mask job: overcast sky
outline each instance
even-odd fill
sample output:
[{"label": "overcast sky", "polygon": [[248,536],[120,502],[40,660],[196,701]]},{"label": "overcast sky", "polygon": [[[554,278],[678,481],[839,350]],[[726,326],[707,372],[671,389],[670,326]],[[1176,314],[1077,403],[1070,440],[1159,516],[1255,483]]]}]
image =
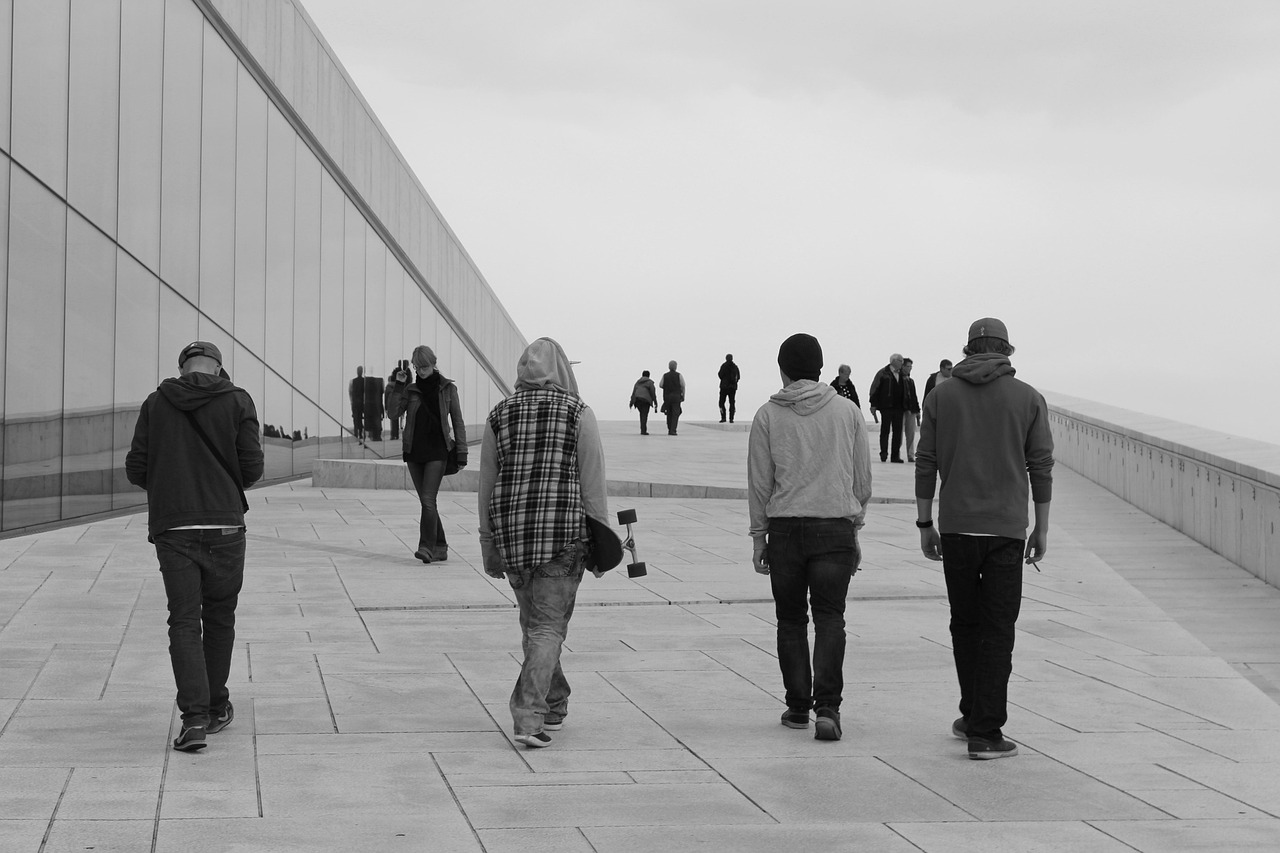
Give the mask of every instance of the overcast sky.
[{"label": "overcast sky", "polygon": [[970,320],[993,314],[1008,324],[1019,377],[1039,387],[1280,444],[1280,403],[1274,382],[1280,269],[1280,4],[1273,0],[1002,2],[663,0],[500,2],[481,0],[302,0],[303,4],[527,339],[554,336],[575,360],[583,396],[603,419],[625,419],[631,386],[643,368],[659,376],[675,358],[689,387],[686,417],[716,419],[717,369],[728,351],[741,366],[740,417],[745,421],[778,385],[776,348],[793,331],[814,333],[825,348],[825,381],[846,361],[861,395],[894,350],[915,358],[919,387],[944,356],[958,361]]}]

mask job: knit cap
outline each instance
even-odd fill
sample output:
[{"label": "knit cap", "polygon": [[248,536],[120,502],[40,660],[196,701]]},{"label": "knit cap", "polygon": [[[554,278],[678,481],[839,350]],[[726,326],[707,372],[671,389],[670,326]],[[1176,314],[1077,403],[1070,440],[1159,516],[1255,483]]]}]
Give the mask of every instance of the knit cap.
[{"label": "knit cap", "polygon": [[797,333],[786,339],[781,345],[778,356],[778,363],[782,371],[793,380],[807,379],[817,381],[823,365],[823,356],[821,346],[815,337],[804,333]]}]

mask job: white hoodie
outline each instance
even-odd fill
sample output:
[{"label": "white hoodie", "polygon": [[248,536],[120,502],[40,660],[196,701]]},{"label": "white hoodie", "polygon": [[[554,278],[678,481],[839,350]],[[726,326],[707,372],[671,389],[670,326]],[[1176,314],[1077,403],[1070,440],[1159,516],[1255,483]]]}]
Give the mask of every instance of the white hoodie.
[{"label": "white hoodie", "polygon": [[869,440],[865,422],[857,407],[825,383],[799,379],[772,396],[757,412],[752,423],[748,455],[748,478],[750,533],[758,547],[763,547],[770,519],[783,517],[846,518],[861,527],[872,484]]}]

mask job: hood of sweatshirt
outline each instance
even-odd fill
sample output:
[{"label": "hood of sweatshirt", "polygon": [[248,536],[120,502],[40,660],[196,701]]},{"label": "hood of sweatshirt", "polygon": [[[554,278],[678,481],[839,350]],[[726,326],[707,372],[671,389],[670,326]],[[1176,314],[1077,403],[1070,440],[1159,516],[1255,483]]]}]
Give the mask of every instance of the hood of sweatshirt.
[{"label": "hood of sweatshirt", "polygon": [[543,337],[533,341],[526,349],[518,361],[516,390],[530,390],[553,389],[578,395],[578,386],[568,358],[559,344],[552,339]]},{"label": "hood of sweatshirt", "polygon": [[805,379],[793,382],[771,396],[770,402],[790,408],[799,416],[806,416],[820,410],[840,396],[832,387],[819,381]]},{"label": "hood of sweatshirt", "polygon": [[978,385],[987,384],[1003,376],[1015,374],[1015,369],[1011,364],[1007,356],[994,353],[983,353],[970,356],[954,366],[952,376],[972,384]]},{"label": "hood of sweatshirt", "polygon": [[184,376],[165,379],[158,388],[159,392],[178,409],[184,411],[195,411],[213,399],[236,391],[238,387],[228,380],[215,375],[197,372],[193,372]]}]

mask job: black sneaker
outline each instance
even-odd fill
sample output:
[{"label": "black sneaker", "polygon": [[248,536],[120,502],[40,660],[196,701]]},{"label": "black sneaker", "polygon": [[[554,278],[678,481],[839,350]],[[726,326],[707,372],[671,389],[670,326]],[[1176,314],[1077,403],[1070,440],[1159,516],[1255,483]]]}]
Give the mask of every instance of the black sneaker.
[{"label": "black sneaker", "polygon": [[959,717],[953,723],[951,730],[953,736],[959,739],[968,741],[968,731],[967,724],[964,717]]},{"label": "black sneaker", "polygon": [[789,728],[798,729],[807,729],[811,720],[807,711],[788,709],[781,715],[781,724]]},{"label": "black sneaker", "polygon": [[816,711],[815,739],[835,741],[841,738],[840,720],[838,711],[830,708],[821,708]]},{"label": "black sneaker", "polygon": [[232,705],[229,701],[221,712],[210,711],[210,722],[206,729],[207,734],[213,734],[219,732],[227,727],[234,720],[234,710]]},{"label": "black sneaker", "polygon": [[425,564],[430,564],[434,559],[434,554],[429,550],[424,548],[420,548],[415,552],[414,556]]},{"label": "black sneaker", "polygon": [[551,745],[552,741],[551,737],[544,732],[539,732],[535,734],[517,734],[514,739],[530,748],[543,748]]},{"label": "black sneaker", "polygon": [[1018,755],[1018,749],[1015,743],[1002,737],[994,739],[978,737],[968,737],[968,748],[969,758],[975,760],[985,760],[1012,757]]},{"label": "black sneaker", "polygon": [[173,742],[173,749],[181,751],[194,752],[206,747],[206,728],[199,726],[183,727],[180,734]]},{"label": "black sneaker", "polygon": [[544,731],[559,731],[563,728],[564,722],[564,717],[551,717],[549,716],[544,718]]}]

